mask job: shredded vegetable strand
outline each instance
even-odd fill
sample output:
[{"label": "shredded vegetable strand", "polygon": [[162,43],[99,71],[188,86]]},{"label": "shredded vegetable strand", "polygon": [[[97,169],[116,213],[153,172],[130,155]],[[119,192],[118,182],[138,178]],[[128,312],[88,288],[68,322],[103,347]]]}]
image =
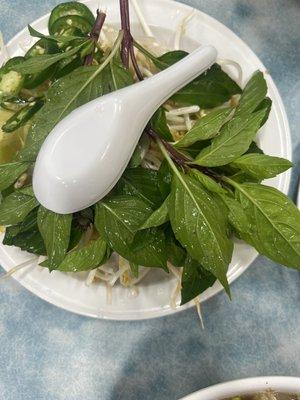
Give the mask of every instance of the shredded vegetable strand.
[{"label": "shredded vegetable strand", "polygon": [[232,60],[228,59],[218,59],[217,61],[219,65],[224,66],[228,65],[229,66],[233,66],[236,70],[238,74],[237,78],[236,80],[239,85],[242,86],[243,80],[243,72],[241,67],[240,64]]},{"label": "shredded vegetable strand", "polygon": [[203,317],[201,311],[200,300],[200,296],[199,296],[195,298],[194,301],[198,316],[199,316],[200,322],[203,330],[204,328],[204,324]]},{"label": "shredded vegetable strand", "polygon": [[187,15],[180,21],[175,34],[174,43],[174,49],[179,51],[181,39],[184,33],[185,33],[186,27],[188,23],[193,17],[195,13],[195,10],[191,10],[193,11]]},{"label": "shredded vegetable strand", "polygon": [[131,0],[131,2],[138,18],[143,29],[145,33],[148,37],[154,37],[153,33],[151,29],[147,23],[145,17],[142,12],[137,0]]},{"label": "shredded vegetable strand", "polygon": [[14,267],[4,274],[0,276],[0,281],[4,280],[8,278],[18,271],[28,266],[34,262],[39,258],[37,256],[20,264]]}]

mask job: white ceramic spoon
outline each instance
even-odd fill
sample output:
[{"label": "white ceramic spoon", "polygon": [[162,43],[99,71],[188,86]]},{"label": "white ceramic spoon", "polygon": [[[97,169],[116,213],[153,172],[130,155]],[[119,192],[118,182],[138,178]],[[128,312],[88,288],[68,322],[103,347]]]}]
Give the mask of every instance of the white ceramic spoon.
[{"label": "white ceramic spoon", "polygon": [[216,61],[217,52],[213,46],[203,46],[172,66],[152,77],[140,82],[96,99],[78,108],[57,124],[42,146],[35,164],[33,179],[33,190],[39,202],[48,209],[63,214],[79,211],[93,204],[105,196],[113,187],[121,176],[131,157],[141,135],[147,123],[158,107],[162,104],[173,94],[211,66]]}]

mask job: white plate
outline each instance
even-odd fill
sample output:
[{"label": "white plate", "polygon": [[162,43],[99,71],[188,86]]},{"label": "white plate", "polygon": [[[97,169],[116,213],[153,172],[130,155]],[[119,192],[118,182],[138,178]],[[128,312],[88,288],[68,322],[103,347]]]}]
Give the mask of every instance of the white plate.
[{"label": "white plate", "polygon": [[[84,282],[84,275],[64,274],[56,271],[49,274],[48,270],[33,265],[13,276],[25,287],[46,301],[73,312],[93,317],[121,320],[136,320],[157,317],[173,313],[191,306],[193,303],[174,309],[170,307],[169,300],[175,284],[174,280],[163,272],[157,271],[151,272],[140,287],[139,296],[135,298],[131,296],[128,290],[121,287],[113,288],[112,304],[108,305],[106,299],[106,290],[104,286],[95,284],[88,287]],[[234,60],[241,64],[246,81],[256,69],[266,71],[265,67],[248,46],[231,31],[213,18],[199,11],[195,11],[193,18],[189,23],[181,47],[189,52],[200,44],[212,44],[218,49],[220,58],[225,58]],[[289,127],[283,104],[276,87],[270,76],[266,74],[269,91],[269,95],[273,101],[272,111],[269,119],[260,135],[260,145],[269,154],[291,159],[291,151]],[[191,13],[192,7],[168,0],[139,0],[140,5],[146,17],[147,21],[152,27],[158,39],[170,49],[173,45],[174,31],[183,17]],[[229,282],[235,280],[251,263],[257,257],[257,252],[244,243],[235,243],[235,250],[228,274]],[[16,248],[0,245],[0,264],[7,270],[31,257],[30,255]],[[26,28],[8,42],[8,49],[10,56],[22,54],[19,44],[28,44],[30,38]],[[117,0],[101,0],[101,7],[107,10],[107,23],[119,24],[119,6]],[[270,184],[287,194],[290,177],[289,171],[276,179],[270,180]],[[39,31],[46,32],[48,16],[44,16],[33,23],[33,27]],[[220,284],[216,284],[201,296],[202,302],[222,290]],[[89,0],[85,2],[95,13],[99,0]],[[138,28],[138,20],[132,9],[132,23]]]},{"label": "white plate", "polygon": [[279,393],[296,394],[300,395],[300,378],[294,377],[272,376],[274,377],[260,377],[237,380],[219,384],[200,390],[181,399],[182,400],[214,400],[230,398],[241,395],[249,395],[268,390],[272,390]]}]

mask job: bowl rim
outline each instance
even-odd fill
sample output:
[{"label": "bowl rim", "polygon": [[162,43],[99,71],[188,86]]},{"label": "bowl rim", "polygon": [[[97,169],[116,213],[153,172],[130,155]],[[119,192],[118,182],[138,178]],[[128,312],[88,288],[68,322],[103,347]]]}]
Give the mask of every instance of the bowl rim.
[{"label": "bowl rim", "polygon": [[[53,292],[49,296],[49,290],[42,288],[35,281],[27,280],[25,276],[26,269],[20,273],[17,273],[12,277],[28,290],[44,300],[58,307],[75,313],[81,315],[100,319],[121,320],[129,321],[138,320],[144,320],[172,315],[185,310],[194,306],[194,302],[190,302],[185,305],[174,308],[167,307],[162,307],[158,310],[149,309],[146,313],[142,314],[135,310],[125,314],[107,310],[103,311],[95,311],[88,308],[82,307],[72,301],[69,302],[59,294],[57,295]],[[154,0],[157,2],[179,8],[188,12],[195,10],[198,14],[207,19],[217,26],[221,27],[229,36],[238,41],[241,49],[246,49],[249,55],[250,59],[255,61],[259,67],[264,70],[265,66],[260,59],[242,39],[224,24],[215,18],[198,9],[175,0]],[[286,148],[286,158],[291,159],[292,157],[291,136],[287,117],[283,102],[276,86],[271,76],[268,76],[268,84],[272,90],[277,102],[280,111],[282,123],[284,127],[284,140]],[[247,264],[241,266],[232,272],[229,281],[230,284],[246,271],[258,256],[257,250],[251,249],[252,255]],[[287,193],[290,184],[291,174],[290,170],[281,175],[282,192]],[[6,260],[12,261],[12,258],[8,252],[4,254],[3,246],[0,242],[0,263],[7,272],[8,269]],[[221,285],[216,285],[210,293],[202,297],[201,303],[220,293],[223,289]],[[13,45],[25,32],[27,28],[24,28],[15,35],[8,41],[7,46]],[[48,13],[31,22],[31,26],[35,27],[49,17],[50,13]],[[88,5],[96,0],[81,0],[82,3]],[[31,266],[27,269],[30,270]]]},{"label": "bowl rim", "polygon": [[280,376],[265,376],[261,377],[255,377],[235,380],[217,384],[200,390],[189,395],[180,400],[212,400],[223,399],[234,396],[244,394],[250,394],[270,389],[283,393],[300,394],[300,377]]}]

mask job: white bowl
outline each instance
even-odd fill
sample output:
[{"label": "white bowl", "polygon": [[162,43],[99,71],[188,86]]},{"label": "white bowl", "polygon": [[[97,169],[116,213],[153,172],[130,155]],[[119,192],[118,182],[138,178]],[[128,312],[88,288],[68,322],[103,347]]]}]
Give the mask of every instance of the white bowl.
[{"label": "white bowl", "polygon": [[[180,307],[178,298],[176,308],[170,307],[170,298],[174,290],[176,283],[175,277],[170,277],[157,269],[147,276],[139,285],[139,297],[133,297],[126,287],[116,286],[113,290],[112,303],[108,304],[106,298],[106,289],[104,285],[93,285],[87,286],[85,282],[86,274],[66,274],[55,270],[50,274],[47,269],[37,266],[37,262],[33,262],[27,268],[14,274],[14,278],[18,280],[23,286],[43,299],[67,310],[91,317],[121,320],[138,320],[162,316],[183,310],[194,305],[194,301]],[[259,59],[246,44],[225,26],[211,17],[195,9],[192,19],[189,23],[182,41],[182,48],[190,52],[202,44],[211,44],[217,48],[220,58],[234,60],[242,66],[244,74],[244,84],[256,69],[264,70],[268,88],[268,94],[273,102],[272,110],[268,119],[259,136],[261,148],[268,154],[284,158],[291,159],[291,147],[289,127],[283,104],[277,89],[272,79]],[[174,44],[174,33],[182,19],[191,13],[193,9],[187,5],[168,0],[139,0],[139,4],[155,34],[164,46],[171,49]],[[256,250],[245,243],[240,241],[236,241],[232,261],[229,267],[228,278],[230,283],[243,273],[257,256]],[[2,237],[0,234],[0,265],[7,271],[13,267],[29,260],[32,256],[17,248],[1,244]],[[7,45],[10,56],[23,55],[22,47],[29,45],[30,41],[28,30],[24,29],[13,38]],[[101,0],[101,7],[107,10],[107,23],[114,25],[119,24],[119,0]],[[279,176],[268,181],[269,185],[275,187],[284,193],[288,192],[290,177],[290,170]],[[202,302],[212,297],[223,288],[218,282],[203,293],[201,297]],[[32,25],[36,30],[47,33],[48,14],[35,21]],[[136,15],[132,9],[132,18],[133,30],[137,38],[141,32]],[[99,0],[85,0],[94,13],[99,5]]]},{"label": "white bowl", "polygon": [[236,380],[211,386],[189,395],[180,400],[214,400],[230,398],[234,396],[252,394],[272,389],[277,392],[283,393],[300,394],[300,378],[295,377],[274,376],[270,377],[259,377]]}]

